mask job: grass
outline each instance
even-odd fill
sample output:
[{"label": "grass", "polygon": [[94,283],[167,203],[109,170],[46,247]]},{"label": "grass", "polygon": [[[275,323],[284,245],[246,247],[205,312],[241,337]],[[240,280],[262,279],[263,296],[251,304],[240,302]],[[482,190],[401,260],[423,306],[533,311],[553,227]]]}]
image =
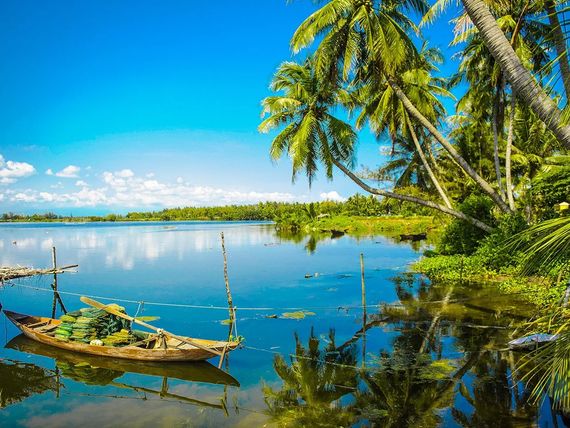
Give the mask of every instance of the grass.
[{"label": "grass", "polygon": [[438,220],[431,216],[414,216],[410,217],[396,216],[361,217],[340,215],[342,216],[327,217],[311,222],[305,226],[306,231],[320,231],[325,232],[340,231],[348,233],[363,234],[407,234],[420,233],[428,231],[439,231],[443,228],[443,224]]},{"label": "grass", "polygon": [[437,281],[454,281],[494,283],[501,292],[508,294],[519,295],[521,299],[544,309],[557,304],[565,290],[565,282],[561,281],[558,285],[552,278],[535,276],[519,276],[514,268],[498,271],[488,268],[481,257],[457,255],[438,255],[431,257],[425,257],[412,265],[412,271],[424,274],[432,280]]}]

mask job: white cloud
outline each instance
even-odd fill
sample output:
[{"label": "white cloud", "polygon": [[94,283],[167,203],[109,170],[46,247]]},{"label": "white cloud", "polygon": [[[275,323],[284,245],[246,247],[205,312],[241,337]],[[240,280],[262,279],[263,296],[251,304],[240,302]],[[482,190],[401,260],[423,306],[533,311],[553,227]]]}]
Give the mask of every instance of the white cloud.
[{"label": "white cloud", "polygon": [[68,166],[64,168],[60,171],[54,174],[58,177],[65,178],[77,178],[79,173],[81,169],[80,167],[73,165],[68,165]]},{"label": "white cloud", "polygon": [[30,191],[29,190],[25,192],[26,193],[22,192],[17,193],[10,198],[12,201],[19,202],[28,202],[26,203],[35,202],[38,200],[38,195],[36,192]]},{"label": "white cloud", "polygon": [[178,184],[182,184],[184,181],[182,177],[177,177],[176,181]]},{"label": "white cloud", "polygon": [[50,168],[48,168],[45,172],[46,175],[52,176],[54,174],[52,169]]},{"label": "white cloud", "polygon": [[329,191],[331,192],[321,193],[319,197],[323,200],[335,201],[342,202],[346,200],[346,198],[345,198],[340,195],[339,195],[337,191]]},{"label": "white cloud", "polygon": [[25,162],[19,162],[8,160],[7,162],[4,157],[0,154],[0,184],[11,184],[17,181],[18,179],[27,177],[34,174],[36,170],[32,165]]},{"label": "white cloud", "polygon": [[[165,183],[136,176],[131,170],[127,169],[115,172],[106,171],[101,175],[105,186],[98,188],[90,188],[85,186],[79,191],[66,193],[50,192],[42,192],[30,189],[8,196],[12,202],[47,203],[58,206],[92,207],[97,206],[114,206],[124,208],[194,206],[256,203],[263,201],[271,201],[288,202],[300,199],[291,193],[273,192],[260,192],[222,189],[209,186],[193,186],[186,183]],[[76,186],[83,185],[83,180],[77,180]]]},{"label": "white cloud", "polygon": [[75,184],[75,185],[79,187],[83,187],[88,186],[88,183],[82,180],[77,180]]},{"label": "white cloud", "polygon": [[134,176],[134,172],[132,170],[128,169],[124,169],[120,171],[114,173],[115,176],[123,178],[130,178]]}]

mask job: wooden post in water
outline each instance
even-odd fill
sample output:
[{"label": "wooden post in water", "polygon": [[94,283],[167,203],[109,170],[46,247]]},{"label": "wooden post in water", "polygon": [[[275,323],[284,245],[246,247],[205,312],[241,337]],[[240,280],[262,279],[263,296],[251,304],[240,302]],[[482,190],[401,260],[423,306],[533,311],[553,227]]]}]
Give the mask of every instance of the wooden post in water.
[{"label": "wooden post in water", "polygon": [[362,303],[363,321],[362,354],[362,366],[365,367],[366,347],[366,324],[367,320],[366,301],[366,295],[364,265],[364,257],[362,252],[360,255],[361,280],[361,295]]},{"label": "wooden post in water", "polygon": [[[224,267],[224,278],[226,290],[229,312],[229,318],[230,322],[229,326],[228,341],[230,340],[234,326],[235,320],[235,312],[231,293],[229,284],[229,280],[227,264],[227,257],[226,253],[225,244],[224,234],[225,233],[221,232],[221,240],[223,257]],[[225,347],[221,355],[218,368],[221,368],[226,352]]]},{"label": "wooden post in water", "polygon": [[366,323],[366,294],[365,283],[364,262],[364,257],[362,252],[360,255],[361,281],[361,291],[362,299],[363,317],[363,321],[365,325]]},{"label": "wooden post in water", "polygon": [[52,255],[53,277],[53,282],[51,286],[54,293],[52,307],[52,318],[55,318],[56,312],[56,302],[59,302],[61,308],[64,313],[68,313],[64,305],[58,292],[57,291],[58,287],[57,276],[57,269],[56,248],[52,246]]}]

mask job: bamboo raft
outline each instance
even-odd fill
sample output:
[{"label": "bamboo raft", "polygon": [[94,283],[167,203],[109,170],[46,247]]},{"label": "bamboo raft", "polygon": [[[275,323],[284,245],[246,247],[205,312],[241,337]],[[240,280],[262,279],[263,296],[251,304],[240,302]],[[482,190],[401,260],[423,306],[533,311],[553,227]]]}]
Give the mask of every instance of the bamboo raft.
[{"label": "bamboo raft", "polygon": [[103,346],[71,341],[67,342],[57,339],[50,335],[62,321],[56,319],[24,314],[3,310],[6,316],[24,335],[33,340],[62,349],[86,354],[109,357],[145,361],[159,361],[163,362],[178,361],[203,361],[216,356],[222,356],[238,347],[239,342],[218,341],[162,334],[148,334],[147,338],[138,342],[121,347]]},{"label": "bamboo raft", "polygon": [[71,269],[78,267],[78,265],[69,265],[69,266],[47,269],[39,269],[35,268],[18,266],[12,267],[0,267],[0,284],[10,280],[34,276],[37,275],[52,275],[65,273]]}]

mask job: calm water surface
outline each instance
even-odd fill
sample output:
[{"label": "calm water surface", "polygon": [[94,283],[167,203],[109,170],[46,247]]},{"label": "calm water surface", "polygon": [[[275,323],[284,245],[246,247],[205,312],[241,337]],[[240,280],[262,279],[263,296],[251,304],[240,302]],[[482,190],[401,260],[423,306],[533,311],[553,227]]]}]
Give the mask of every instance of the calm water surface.
[{"label": "calm water surface", "polygon": [[[538,407],[527,403],[528,388],[512,374],[519,355],[503,351],[518,317],[527,316],[531,308],[498,294],[490,287],[456,284],[431,284],[424,278],[406,273],[409,264],[420,256],[419,248],[384,237],[310,238],[278,236],[272,225],[253,223],[182,223],[104,224],[0,224],[0,265],[51,266],[51,248],[56,245],[59,265],[80,264],[77,273],[59,275],[59,289],[64,292],[146,302],[142,305],[119,302],[128,312],[161,317],[154,323],[174,332],[190,336],[223,339],[228,335],[227,310],[186,308],[161,304],[226,306],[219,232],[225,232],[231,288],[238,311],[237,333],[245,338],[244,347],[231,353],[223,372],[208,364],[153,365],[92,358],[59,351],[19,338],[17,329],[2,317],[0,359],[0,426],[54,427],[65,426],[342,426],[564,426],[563,417],[550,410],[548,399]],[[51,311],[50,277],[21,280],[0,288],[0,301],[6,310],[50,316]],[[367,317],[362,319],[359,253],[365,254]],[[63,294],[63,300],[70,311],[84,306],[75,295]],[[308,312],[304,319],[288,319],[282,315],[300,308]]]}]

